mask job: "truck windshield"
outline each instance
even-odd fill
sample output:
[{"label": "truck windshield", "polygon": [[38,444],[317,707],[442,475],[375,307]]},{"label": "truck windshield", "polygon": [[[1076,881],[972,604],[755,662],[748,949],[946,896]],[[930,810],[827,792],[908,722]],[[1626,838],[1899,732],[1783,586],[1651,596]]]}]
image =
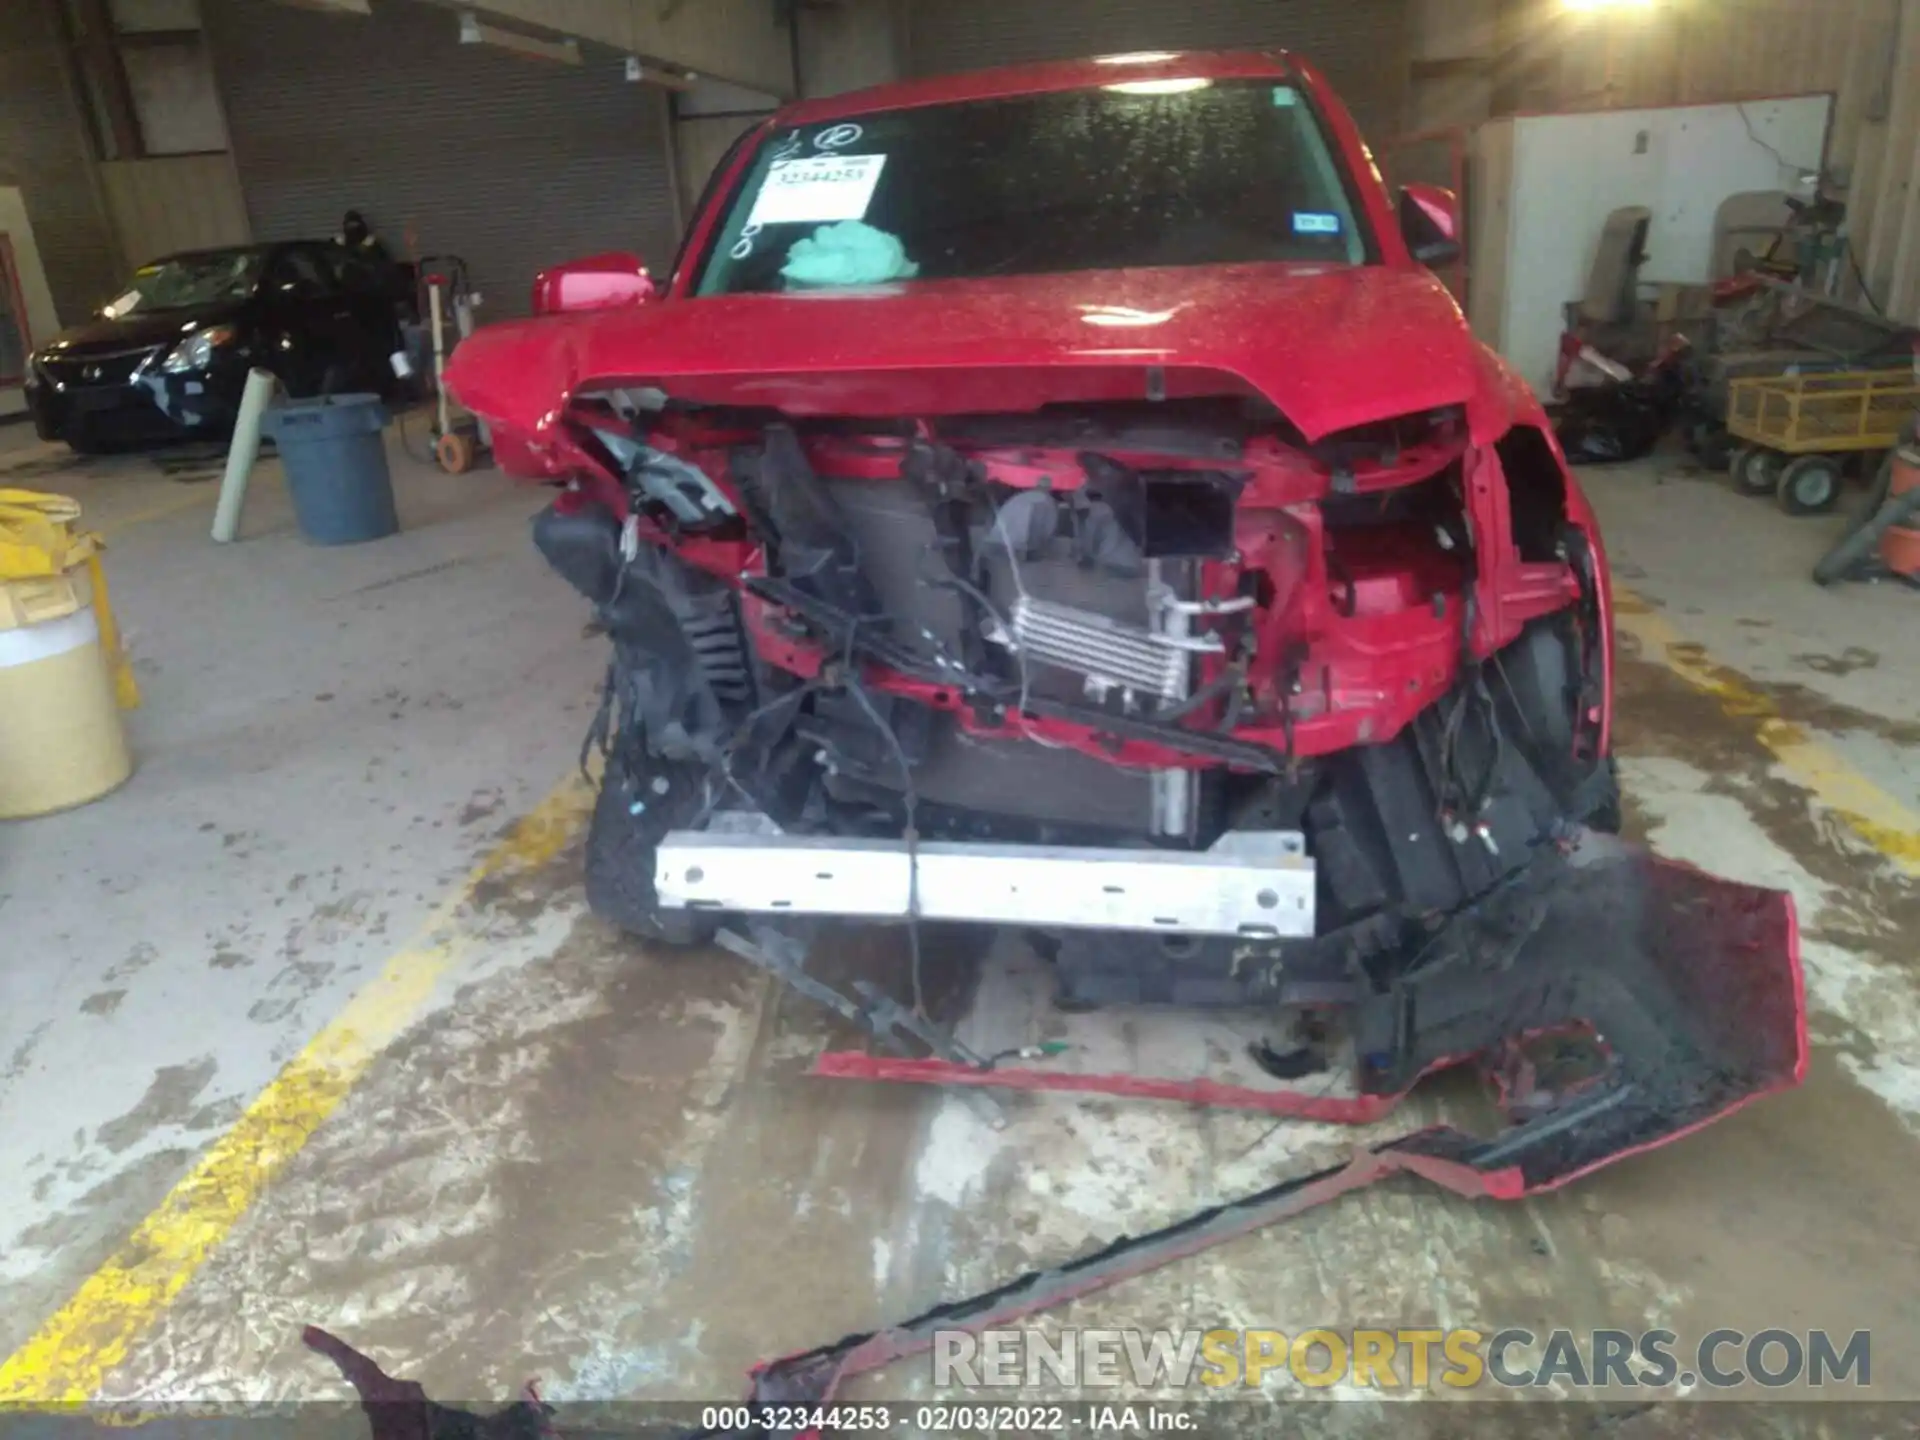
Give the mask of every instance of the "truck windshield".
[{"label": "truck windshield", "polygon": [[1085,90],[883,112],[777,132],[766,140],[733,196],[694,288],[698,295],[804,290],[921,280],[1101,269],[1284,261],[1363,264],[1369,252],[1344,180],[1313,109],[1298,88],[1275,82],[1146,81]]}]

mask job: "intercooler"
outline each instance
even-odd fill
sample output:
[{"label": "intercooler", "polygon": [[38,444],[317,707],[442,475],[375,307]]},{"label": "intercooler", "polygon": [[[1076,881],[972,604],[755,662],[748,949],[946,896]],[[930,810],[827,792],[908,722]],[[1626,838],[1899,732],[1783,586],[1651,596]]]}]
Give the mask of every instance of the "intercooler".
[{"label": "intercooler", "polygon": [[1081,675],[1089,698],[1099,701],[1118,689],[1122,697],[1149,697],[1164,702],[1175,702],[1186,697],[1193,650],[1138,626],[1123,624],[1103,614],[1022,595],[1014,600],[1011,617],[1013,648],[1031,665],[1048,665]]}]

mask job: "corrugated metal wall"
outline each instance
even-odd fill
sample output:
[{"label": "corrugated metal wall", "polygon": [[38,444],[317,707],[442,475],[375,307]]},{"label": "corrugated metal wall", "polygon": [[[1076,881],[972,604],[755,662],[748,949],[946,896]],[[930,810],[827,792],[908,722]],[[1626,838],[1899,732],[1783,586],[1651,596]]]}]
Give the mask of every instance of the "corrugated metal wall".
[{"label": "corrugated metal wall", "polygon": [[87,137],[71,86],[71,69],[60,38],[56,0],[0,0],[0,183],[18,186],[23,192],[46,274],[63,323],[75,323],[112,295],[124,276],[109,222],[96,183]]},{"label": "corrugated metal wall", "polygon": [[1852,236],[1871,294],[1893,313],[1920,320],[1920,0],[1700,0],[1674,20],[1677,26],[1676,98],[1686,102],[1820,90],[1834,91],[1837,99],[1827,165],[1847,188]]},{"label": "corrugated metal wall", "polygon": [[662,102],[656,88],[625,81],[618,53],[585,45],[586,63],[576,68],[457,42],[457,18],[450,11],[411,0],[377,0],[372,16],[328,14],[254,0],[206,0],[206,20],[252,230],[258,240],[333,235],[346,208],[361,209],[397,255],[411,232],[421,252],[464,256],[492,318],[524,313],[534,271],[557,261],[610,249],[634,249],[657,267],[669,262],[678,235]]},{"label": "corrugated metal wall", "polygon": [[809,98],[837,94],[899,79],[904,59],[903,47],[909,0],[842,0],[833,7],[801,7],[797,15],[798,69],[804,95]]},{"label": "corrugated metal wall", "polygon": [[1854,22],[1877,13],[1890,22],[1899,0],[1871,0],[1866,4],[1838,0],[1707,0],[1673,16],[1680,29],[1682,91],[1769,93],[1785,93],[1808,88],[1837,88],[1846,75]]},{"label": "corrugated metal wall", "polygon": [[[1719,0],[1720,33],[1689,36],[1681,86],[1689,99],[1748,90],[1832,89],[1838,95],[1828,165],[1847,190],[1850,229],[1871,293],[1893,313],[1920,321],[1920,0],[1831,0],[1791,19],[1782,13],[1780,30],[1768,40],[1736,43],[1731,0]],[[1734,46],[1731,62],[1715,53],[1721,42]]]},{"label": "corrugated metal wall", "polygon": [[760,121],[758,117],[750,115],[698,116],[680,120],[677,126],[679,170],[684,212],[690,215],[716,166],[743,132]]},{"label": "corrugated metal wall", "polygon": [[106,204],[124,252],[133,265],[179,250],[246,244],[252,236],[231,155],[219,153],[107,162],[99,166]]},{"label": "corrugated metal wall", "polygon": [[1400,130],[1406,121],[1410,80],[1408,0],[1190,0],[1182,5],[1152,0],[918,0],[909,16],[909,53],[914,70],[926,74],[1004,64],[1153,49],[1286,48],[1298,51],[1326,72],[1370,138],[1382,141]]},{"label": "corrugated metal wall", "polygon": [[1540,0],[1528,26],[1549,34],[1561,61],[1555,108],[1715,102],[1822,90],[1837,95],[1828,160],[1832,180],[1845,187],[1852,235],[1871,293],[1891,312],[1920,322],[1920,0],[1689,0],[1640,15],[1595,13],[1577,40],[1561,28],[1569,23],[1556,0]]}]

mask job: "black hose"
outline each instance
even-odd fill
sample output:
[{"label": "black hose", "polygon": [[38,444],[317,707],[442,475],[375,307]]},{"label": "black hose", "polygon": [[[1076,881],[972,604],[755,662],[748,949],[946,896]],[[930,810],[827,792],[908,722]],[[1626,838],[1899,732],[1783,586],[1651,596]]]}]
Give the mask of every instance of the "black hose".
[{"label": "black hose", "polygon": [[1189,697],[1168,709],[1155,712],[1153,718],[1160,723],[1171,723],[1183,720],[1223,694],[1230,693],[1230,687],[1237,687],[1244,682],[1246,666],[1237,661],[1228,666]]},{"label": "black hose", "polygon": [[[901,775],[906,823],[904,834],[907,850],[909,885],[907,923],[910,957],[910,975],[915,1014],[923,1020],[927,1018],[922,977],[918,862],[917,795],[913,778],[913,768],[895,729],[879,712],[858,677],[849,658],[843,662],[843,687],[864,713],[891,749]],[[852,652],[852,639],[849,635],[848,654]]]},{"label": "black hose", "polygon": [[1875,314],[1884,318],[1888,312],[1874,294],[1860,264],[1856,248],[1849,236],[1844,243],[1845,252],[1858,287],[1863,298]]},{"label": "black hose", "polygon": [[1863,518],[1837,542],[1813,569],[1814,582],[1824,587],[1851,576],[1869,556],[1889,529],[1905,523],[1920,513],[1920,486],[1896,497],[1891,495],[1892,471],[1897,459],[1904,456],[1910,464],[1920,465],[1920,452],[1908,448],[1889,452],[1874,485],[1871,504],[1863,512]]}]

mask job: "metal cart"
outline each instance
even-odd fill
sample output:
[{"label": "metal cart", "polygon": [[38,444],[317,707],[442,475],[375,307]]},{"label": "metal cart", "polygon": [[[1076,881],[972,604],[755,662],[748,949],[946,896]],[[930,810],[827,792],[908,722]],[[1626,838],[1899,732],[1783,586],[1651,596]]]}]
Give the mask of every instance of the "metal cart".
[{"label": "metal cart", "polygon": [[1829,511],[1839,499],[1843,472],[1850,456],[1874,456],[1894,448],[1902,429],[1920,407],[1920,374],[1910,365],[1895,369],[1859,370],[1736,379],[1730,386],[1727,429],[1741,444],[1730,469],[1737,489],[1749,494],[1773,494],[1787,513],[1799,515]]}]

